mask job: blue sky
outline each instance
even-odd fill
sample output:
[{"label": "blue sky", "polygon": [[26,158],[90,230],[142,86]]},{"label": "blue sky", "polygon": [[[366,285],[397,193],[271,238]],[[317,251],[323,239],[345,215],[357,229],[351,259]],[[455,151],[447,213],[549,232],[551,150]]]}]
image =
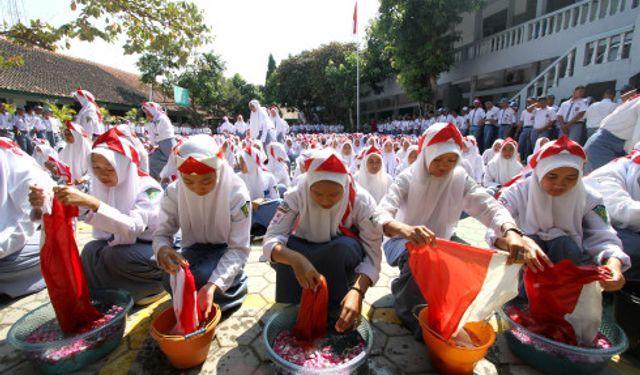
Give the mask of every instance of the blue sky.
[{"label": "blue sky", "polygon": [[[273,54],[278,62],[289,55],[301,52],[335,40],[344,42],[354,40],[352,33],[352,17],[355,0],[195,0],[199,7],[204,10],[206,22],[213,28],[214,40],[205,50],[212,49],[221,56],[227,65],[227,75],[232,75],[237,72],[253,83],[263,84],[269,52]],[[109,44],[99,40],[91,43],[74,41],[69,50],[61,50],[61,52],[134,72],[137,56],[126,56],[118,44]],[[74,16],[70,8],[71,0],[8,0],[17,2],[24,12],[23,17],[29,18],[40,18],[52,24],[60,24]],[[377,12],[379,0],[359,0],[359,29],[362,37],[365,27]],[[5,17],[6,1],[4,0],[0,9]]]}]

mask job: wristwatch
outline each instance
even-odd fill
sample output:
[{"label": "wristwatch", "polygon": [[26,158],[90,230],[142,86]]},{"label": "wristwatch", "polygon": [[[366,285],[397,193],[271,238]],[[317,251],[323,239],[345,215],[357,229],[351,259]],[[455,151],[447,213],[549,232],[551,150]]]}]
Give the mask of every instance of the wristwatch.
[{"label": "wristwatch", "polygon": [[502,237],[506,237],[506,236],[510,230],[518,234],[522,237],[525,235],[523,231],[518,228],[514,226],[507,229],[503,232]]}]

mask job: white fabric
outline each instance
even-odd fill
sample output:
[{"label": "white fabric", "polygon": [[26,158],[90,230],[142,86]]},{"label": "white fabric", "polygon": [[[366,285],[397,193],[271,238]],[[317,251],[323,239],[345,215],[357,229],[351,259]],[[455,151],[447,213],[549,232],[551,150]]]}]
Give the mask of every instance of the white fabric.
[{"label": "white fabric", "polygon": [[[383,146],[382,154],[383,164],[387,173],[393,177],[396,175],[396,169],[398,165],[398,158],[394,151],[386,152]],[[385,147],[388,144],[392,144],[392,142],[388,140],[384,144]]]},{"label": "white fabric", "polygon": [[235,129],[234,125],[229,122],[228,118],[224,117],[224,122],[219,126],[218,131],[219,134],[230,133],[235,133]]},{"label": "white fabric", "polygon": [[575,332],[578,346],[591,347],[601,325],[602,313],[602,288],[597,280],[583,286],[574,309],[571,313],[565,315],[564,319],[571,324]]},{"label": "white fabric", "polygon": [[269,181],[266,171],[264,171],[263,160],[255,148],[249,148],[250,153],[245,149],[240,151],[239,156],[244,162],[247,167],[247,173],[240,171],[239,174],[240,178],[244,181],[250,194],[251,199],[254,200],[258,198],[264,198],[265,196],[264,192],[269,189],[267,185]]},{"label": "white fabric", "polygon": [[478,149],[477,145],[477,141],[474,136],[471,135],[464,138],[464,144],[467,150],[462,152],[462,157],[467,161],[470,168],[469,175],[473,177],[477,181],[475,182],[481,183],[485,171],[485,167]]},{"label": "white fabric", "polygon": [[267,167],[274,176],[278,184],[282,184],[289,187],[290,181],[288,163],[288,156],[285,150],[285,146],[278,142],[271,142],[268,146],[268,160]]},{"label": "white fabric", "polygon": [[73,93],[73,97],[83,106],[76,116],[78,122],[85,130],[90,135],[97,135],[101,134],[105,131],[101,115],[99,111],[99,108],[95,102],[94,96],[89,92],[85,90],[79,90]]},{"label": "white fabric", "polygon": [[405,154],[400,164],[397,169],[397,174],[398,174],[403,171],[410,167],[411,164],[409,162],[409,157],[412,152],[416,152],[416,155],[418,150],[418,146],[416,145],[411,145],[405,152]]},{"label": "white fabric", "polygon": [[615,136],[625,141],[624,149],[628,152],[632,150],[634,145],[640,141],[640,95],[618,106],[613,112],[603,119],[600,126],[610,132]]},{"label": "white fabric", "polygon": [[[482,156],[482,160],[484,165],[486,166],[493,158],[499,150],[502,144],[503,140],[501,139],[496,139],[493,143],[491,148],[486,149],[483,153]],[[494,151],[494,147],[495,148],[499,149],[496,151]]]},{"label": "white fabric", "polygon": [[618,105],[611,100],[606,98],[590,105],[587,110],[585,116],[587,128],[591,128],[595,129],[599,128],[604,118],[614,111]]},{"label": "white fabric", "polygon": [[271,120],[265,108],[260,105],[259,101],[254,99],[255,100],[251,100],[249,104],[253,106],[256,110],[251,112],[249,123],[250,137],[255,140],[260,136],[260,140],[264,143],[267,137],[267,132],[273,132],[272,137],[275,141],[275,126]]},{"label": "white fabric", "polygon": [[393,182],[392,178],[387,173],[384,164],[382,166],[380,170],[375,174],[370,173],[367,167],[367,162],[369,158],[374,157],[382,158],[379,153],[371,153],[364,156],[360,169],[354,176],[355,180],[359,185],[367,190],[373,197],[378,204],[387,192],[389,187]]},{"label": "white fabric", "polygon": [[34,152],[33,156],[36,161],[41,167],[45,167],[45,162],[48,161],[49,155],[57,159],[58,159],[58,153],[48,143],[37,144],[34,148]]},{"label": "white fabric", "polygon": [[[185,288],[185,273],[182,267],[179,267],[178,271],[174,274],[170,274],[170,286],[172,290],[172,302],[174,313],[176,317],[176,328],[177,326],[183,335],[185,330],[180,325],[180,320],[179,318],[182,312],[185,294],[184,286]],[[198,304],[196,303],[192,312],[193,314],[193,322],[195,323],[195,327],[199,327],[198,310]],[[193,292],[194,296],[193,297],[194,301],[197,301],[197,290]]]}]

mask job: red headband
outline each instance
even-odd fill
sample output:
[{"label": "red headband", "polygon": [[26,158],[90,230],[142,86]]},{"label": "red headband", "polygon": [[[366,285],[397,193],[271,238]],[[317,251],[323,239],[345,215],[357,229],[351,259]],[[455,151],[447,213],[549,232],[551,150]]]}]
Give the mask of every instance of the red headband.
[{"label": "red headband", "polygon": [[577,143],[571,140],[566,136],[562,135],[559,139],[552,143],[549,147],[539,150],[533,157],[530,164],[532,168],[535,168],[538,162],[543,159],[560,153],[566,151],[575,156],[577,156],[586,161],[587,156],[583,148]]}]

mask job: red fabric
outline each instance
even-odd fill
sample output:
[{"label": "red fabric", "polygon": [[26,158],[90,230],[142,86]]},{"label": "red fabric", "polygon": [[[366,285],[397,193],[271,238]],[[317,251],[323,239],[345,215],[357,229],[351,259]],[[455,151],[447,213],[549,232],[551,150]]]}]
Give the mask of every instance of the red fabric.
[{"label": "red fabric", "polygon": [[413,277],[423,296],[429,305],[428,318],[429,327],[445,339],[449,339],[455,332],[464,313],[477,296],[483,285],[491,259],[495,252],[491,250],[478,248],[449,241],[438,239],[436,248],[429,245],[421,246],[407,245],[409,252],[409,264]]},{"label": "red fabric", "polygon": [[67,184],[71,184],[73,182],[71,169],[68,165],[52,156],[49,156],[48,159],[49,162],[53,163],[55,171],[55,173],[62,177],[65,177],[66,181]]},{"label": "red fabric", "polygon": [[178,318],[178,322],[185,335],[199,329],[199,322],[203,321],[202,311],[198,308],[197,297],[197,291],[194,277],[190,271],[189,266],[183,263],[182,268],[185,275],[183,288],[181,312]]},{"label": "red fabric", "polygon": [[[586,160],[587,156],[584,150],[578,143],[574,142],[564,135],[563,135],[554,142],[552,146],[542,149],[537,153],[533,156],[531,163],[531,167],[534,168],[540,160],[550,156],[556,155],[564,151],[567,151],[571,154],[579,157]],[[540,154],[538,157],[538,153]]]},{"label": "red fabric", "polygon": [[102,317],[101,313],[92,305],[83,267],[73,233],[72,218],[78,215],[78,208],[74,206],[65,206],[53,198],[51,215],[43,215],[45,241],[40,253],[41,270],[57,319],[62,330],[66,334],[73,334],[81,331],[84,326]]},{"label": "red fabric", "polygon": [[353,33],[354,35],[357,34],[357,14],[358,16],[357,7],[357,0],[354,7],[353,20]]},{"label": "red fabric", "polygon": [[202,175],[215,172],[215,169],[201,162],[190,156],[179,166],[178,170],[182,173],[189,175],[191,174]]},{"label": "red fabric", "polygon": [[451,139],[463,149],[463,139],[461,133],[453,123],[449,123],[443,128],[431,139],[427,145],[427,147],[438,143],[442,143],[447,141]]},{"label": "red fabric", "polygon": [[310,343],[319,338],[323,337],[327,331],[328,309],[328,289],[325,277],[321,277],[319,285],[314,293],[313,289],[307,288],[303,289],[300,305],[296,322],[292,332],[295,337],[302,342]]},{"label": "red fabric", "polygon": [[608,271],[606,267],[590,266],[576,266],[569,260],[565,259],[557,263],[552,267],[545,267],[544,271],[532,272],[528,269],[524,271],[524,281],[529,303],[530,318],[523,314],[522,324],[530,330],[554,340],[572,345],[577,345],[576,333],[570,323],[564,319],[564,316],[573,312],[584,285],[599,280],[605,280]]},{"label": "red fabric", "polygon": [[321,172],[321,171],[337,173],[347,174],[348,172],[344,163],[339,159],[337,155],[333,154],[315,169],[316,172]]}]

